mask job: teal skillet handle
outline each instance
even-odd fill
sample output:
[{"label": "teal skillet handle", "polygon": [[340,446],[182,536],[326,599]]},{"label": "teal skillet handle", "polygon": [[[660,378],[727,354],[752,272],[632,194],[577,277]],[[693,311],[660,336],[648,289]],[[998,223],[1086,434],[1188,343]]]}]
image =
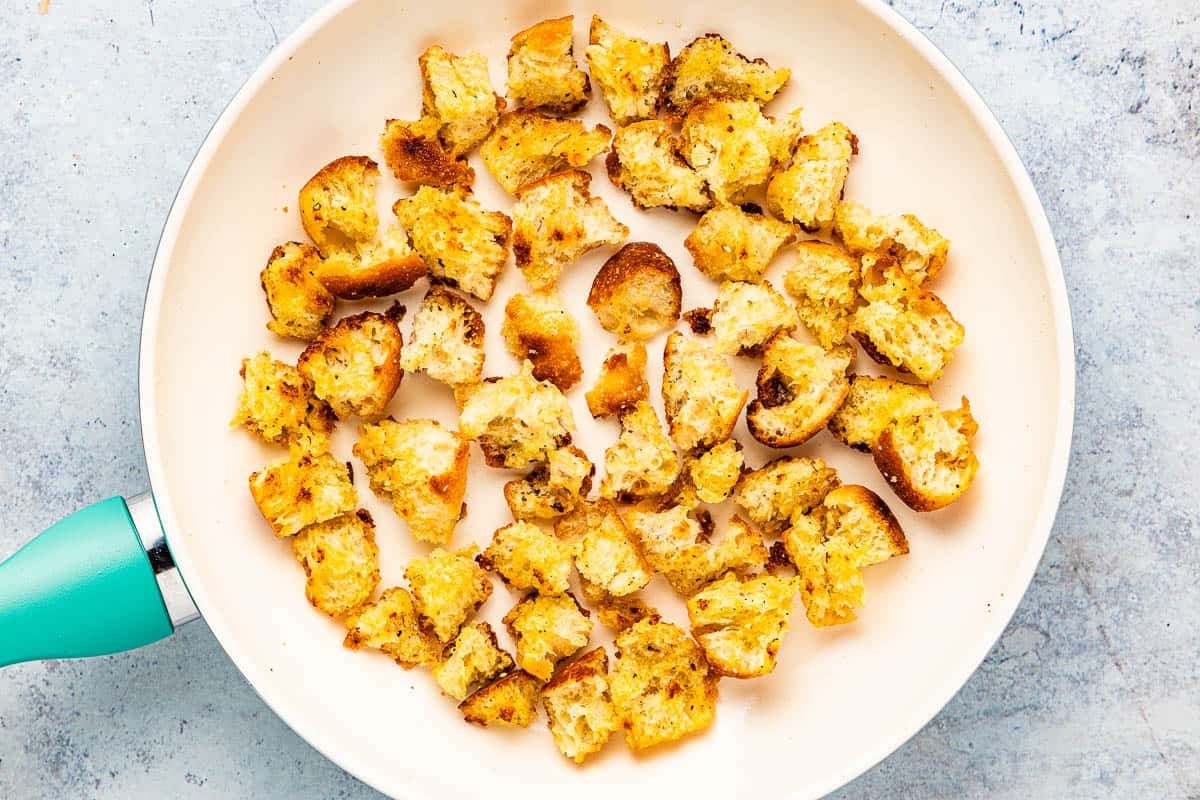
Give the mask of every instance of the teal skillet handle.
[{"label": "teal skillet handle", "polygon": [[95,656],[132,649],[165,638],[180,624],[198,616],[170,558],[152,498],[147,494],[127,500],[116,497],[91,505],[54,524],[0,565],[0,666],[37,659]]}]

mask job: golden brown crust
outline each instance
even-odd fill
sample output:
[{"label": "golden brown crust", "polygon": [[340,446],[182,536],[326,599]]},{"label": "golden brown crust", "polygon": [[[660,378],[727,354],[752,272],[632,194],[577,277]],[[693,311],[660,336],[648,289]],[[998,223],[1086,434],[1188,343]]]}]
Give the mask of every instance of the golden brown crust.
[{"label": "golden brown crust", "polygon": [[541,108],[560,114],[575,113],[588,102],[591,92],[589,77],[576,64],[573,48],[573,14],[563,17],[544,20],[514,34],[508,56],[508,82],[509,98],[518,107]]},{"label": "golden brown crust", "polygon": [[625,125],[635,121],[654,117],[661,93],[665,68],[671,59],[667,43],[652,43],[640,38],[628,36],[609,25],[597,15],[593,15],[589,31],[589,45],[585,52],[591,76],[600,87],[613,119],[619,125]]},{"label": "golden brown crust", "polygon": [[501,116],[499,123],[481,147],[480,152],[487,168],[506,191],[515,195],[522,186],[566,169],[584,169],[593,158],[608,149],[612,131],[602,124],[590,129],[579,120],[554,118],[534,111],[518,110]]},{"label": "golden brown crust", "polygon": [[437,118],[440,124],[439,138],[449,149],[452,156],[460,158],[481,142],[495,125],[500,111],[505,107],[505,100],[493,91],[489,76],[486,59],[478,53],[468,52],[460,56],[450,53],[437,44],[424,51],[418,59],[423,84],[422,101],[422,115]]},{"label": "golden brown crust", "polygon": [[380,575],[374,523],[368,511],[361,509],[354,513],[347,513],[328,521],[308,526],[292,538],[293,553],[306,572],[306,596],[313,607],[335,618],[353,611],[369,599],[379,583]]},{"label": "golden brown crust", "polygon": [[492,723],[517,727],[528,727],[536,716],[536,710],[540,681],[535,677],[521,670],[517,670],[479,689],[464,700],[458,707],[466,721],[484,727]]},{"label": "golden brown crust", "polygon": [[377,600],[362,605],[345,619],[347,632],[342,646],[352,650],[367,648],[379,650],[407,669],[420,665],[432,666],[442,658],[443,644],[420,621],[411,595],[404,588],[392,587],[383,591]]},{"label": "golden brown crust", "polygon": [[377,418],[382,415],[404,376],[401,361],[402,339],[397,320],[404,314],[403,306],[395,305],[387,313],[365,312],[340,319],[335,326],[323,330],[302,353],[296,367],[314,386],[314,394],[327,402],[341,420],[355,413],[365,419]]},{"label": "golden brown crust", "polygon": [[680,156],[678,141],[667,124],[656,118],[621,126],[613,138],[611,150],[606,158],[605,165],[610,181],[616,186],[628,192],[635,207],[642,209],[665,207],[675,210],[684,209],[700,213],[712,207],[712,201],[706,181]]},{"label": "golden brown crust", "polygon": [[379,223],[375,204],[375,187],[379,174],[378,164],[367,156],[342,156],[325,165],[300,189],[298,203],[302,227],[324,257],[338,250],[355,250],[358,245],[368,243],[374,238]]},{"label": "golden brown crust", "polygon": [[757,282],[762,280],[768,266],[780,248],[796,238],[795,228],[765,215],[757,205],[745,204],[740,207],[723,205],[705,212],[683,244],[691,255],[698,270],[714,281],[734,280]]},{"label": "golden brown crust", "polygon": [[335,298],[318,279],[323,266],[316,247],[298,242],[289,242],[274,248],[265,267],[260,274],[260,280],[272,318],[266,327],[278,335],[309,341],[319,333],[333,312]]},{"label": "golden brown crust", "polygon": [[780,333],[768,343],[756,381],[758,395],[747,408],[747,427],[754,438],[770,447],[781,448],[802,444],[821,430],[840,407],[850,389],[846,374],[850,364],[850,350],[828,353],[818,346],[805,344]]},{"label": "golden brown crust", "polygon": [[456,184],[470,185],[474,181],[475,172],[465,160],[455,159],[438,138],[439,121],[430,116],[415,122],[391,119],[386,121],[380,144],[387,164],[392,170],[395,177],[400,181],[441,186]]},{"label": "golden brown crust", "polygon": [[513,295],[505,306],[505,319],[501,330],[510,351],[519,361],[527,359],[533,364],[533,376],[539,380],[548,380],[565,393],[582,378],[582,367],[577,351],[579,336],[578,326],[562,304],[557,292],[552,290],[543,290],[537,292]]},{"label": "golden brown crust", "polygon": [[695,102],[714,94],[724,94],[744,99],[752,99],[761,105],[769,101],[787,82],[792,72],[788,69],[773,69],[761,57],[751,60],[734,49],[730,43],[717,33],[708,33],[697,38],[683,48],[664,70],[664,81],[661,105],[668,119],[680,119]]},{"label": "golden brown crust", "polygon": [[327,261],[321,270],[320,281],[331,294],[339,298],[350,300],[385,297],[405,291],[427,274],[426,265],[419,255],[411,253],[400,257],[380,261],[365,267],[346,268],[341,266],[347,262]]},{"label": "golden brown crust", "polygon": [[647,356],[644,344],[640,342],[630,342],[619,345],[608,353],[595,383],[585,396],[589,411],[596,418],[612,415],[620,416],[632,410],[640,400],[648,399],[649,387],[645,379]]},{"label": "golden brown crust", "polygon": [[358,504],[357,493],[353,485],[348,462],[338,462],[330,453],[312,454],[294,449],[288,457],[274,462],[262,470],[249,475],[249,490],[256,504],[276,536],[282,538],[296,534],[308,526],[326,521],[355,509]]},{"label": "golden brown crust", "polygon": [[619,337],[644,340],[674,325],[679,316],[682,299],[680,275],[672,259],[656,244],[645,242],[633,242],[625,245],[605,262],[595,276],[586,303],[596,314],[602,326]]}]

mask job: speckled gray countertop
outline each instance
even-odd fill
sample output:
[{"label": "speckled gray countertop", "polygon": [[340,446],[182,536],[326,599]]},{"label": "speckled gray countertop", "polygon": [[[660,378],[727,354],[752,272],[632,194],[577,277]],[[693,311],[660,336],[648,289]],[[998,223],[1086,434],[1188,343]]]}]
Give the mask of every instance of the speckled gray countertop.
[{"label": "speckled gray countertop", "polygon": [[[1078,345],[1078,415],[1065,497],[1045,558],[1015,618],[981,669],[932,723],[886,761],[834,796],[850,798],[1200,798],[1200,472],[1193,463],[1200,438],[1200,10],[1195,0],[1036,2],[903,0],[894,5],[948,53],[994,109],[1033,175],[1061,247]],[[320,0],[225,0],[209,3],[52,0],[48,15],[37,14],[38,0],[5,0],[0,41],[0,261],[0,507],[0,558],[57,518],[96,498],[139,490],[148,484],[137,438],[136,370],[138,329],[145,282],[161,224],[192,155],[223,105],[270,49],[320,4]],[[162,643],[131,653],[85,661],[25,664],[0,671],[0,798],[171,798],[378,797],[296,737],[261,703],[200,621]]]}]

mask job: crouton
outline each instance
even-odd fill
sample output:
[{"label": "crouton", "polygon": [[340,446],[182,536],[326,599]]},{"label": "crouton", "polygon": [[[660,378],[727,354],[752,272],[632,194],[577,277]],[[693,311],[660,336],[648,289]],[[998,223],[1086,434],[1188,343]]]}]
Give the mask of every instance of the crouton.
[{"label": "crouton", "polygon": [[764,345],[777,334],[792,331],[799,323],[796,311],[768,282],[756,283],[725,281],[721,285],[714,303],[710,323],[715,335],[715,344],[718,352],[729,355],[760,355]]},{"label": "crouton", "polygon": [[690,458],[687,463],[687,473],[700,501],[715,504],[724,501],[731,493],[741,477],[744,461],[741,444],[736,439],[728,439],[703,452]]},{"label": "crouton", "polygon": [[841,200],[852,156],[858,152],[858,139],[843,123],[833,122],[813,133],[801,138],[794,151],[790,165],[774,172],[768,185],[766,197],[768,209],[781,220],[797,224],[810,233],[833,222],[835,209]]},{"label": "crouton", "polygon": [[362,606],[346,620],[347,633],[343,646],[354,650],[368,648],[379,650],[407,669],[420,665],[434,665],[440,661],[443,648],[442,642],[422,625],[412,597],[404,588],[386,589],[375,602]]},{"label": "crouton", "polygon": [[333,311],[334,297],[320,281],[319,276],[322,266],[320,255],[312,245],[289,242],[275,248],[260,275],[260,280],[272,319],[267,324],[267,328],[276,335],[309,341],[320,333]]},{"label": "crouton", "polygon": [[837,205],[833,221],[833,231],[850,253],[859,256],[870,254],[880,258],[887,256],[893,258],[907,277],[918,286],[935,277],[944,266],[948,256],[949,241],[934,229],[928,227],[913,215],[883,215],[875,213],[860,204],[852,202],[842,202]]},{"label": "crouton", "polygon": [[405,569],[405,576],[411,587],[416,610],[427,623],[440,641],[449,642],[456,637],[460,629],[476,612],[492,593],[493,587],[486,573],[474,560],[477,548],[473,545],[450,553],[437,547],[425,557],[412,559]]},{"label": "crouton", "polygon": [[840,406],[848,391],[847,371],[853,354],[849,347],[829,352],[816,345],[802,343],[784,334],[773,337],[766,347],[756,381],[758,394],[746,410],[747,428],[755,439],[771,447],[780,448],[801,444],[821,430]]},{"label": "crouton", "polygon": [[322,263],[318,277],[326,289],[336,297],[350,300],[384,297],[407,290],[429,272],[423,260],[412,247],[407,233],[395,225],[388,225],[377,242],[361,244],[357,252],[335,251]]},{"label": "crouton", "polygon": [[797,301],[797,310],[800,319],[824,349],[831,350],[844,343],[849,333],[850,319],[859,303],[858,288],[860,280],[859,261],[837,246],[814,240],[797,243],[795,250],[797,260],[784,275],[784,287]]},{"label": "crouton", "polygon": [[508,55],[508,98],[517,106],[523,108],[541,108],[558,113],[566,114],[576,112],[585,105],[590,97],[591,89],[588,77],[577,65],[573,50],[573,15],[555,19],[547,19],[515,34]]},{"label": "crouton", "polygon": [[504,496],[515,519],[551,519],[573,512],[590,491],[595,468],[584,452],[573,446],[560,448],[552,452],[547,463],[537,465],[526,477],[506,483],[504,487]]},{"label": "crouton", "polygon": [[536,717],[537,703],[541,681],[526,672],[518,670],[480,688],[464,700],[458,707],[466,721],[485,727],[491,723],[515,727],[528,727]]},{"label": "crouton", "polygon": [[678,143],[667,124],[659,120],[651,119],[620,127],[612,141],[612,148],[606,159],[606,170],[613,184],[629,193],[635,206],[641,208],[665,207],[675,209],[686,209],[699,213],[713,206],[706,182],[678,153]]},{"label": "crouton", "polygon": [[579,120],[554,118],[530,111],[516,111],[502,116],[498,125],[481,147],[481,154],[487,168],[506,191],[513,195],[524,185],[566,169],[584,169],[593,158],[608,150],[612,131],[602,124],[590,129]]},{"label": "crouton", "polygon": [[711,196],[717,204],[744,202],[750,193],[767,183],[774,168],[786,159],[802,129],[799,109],[780,119],[764,116],[756,102],[717,97],[703,100],[693,105],[684,118],[680,134],[680,153],[688,164],[707,182]]},{"label": "crouton", "polygon": [[537,381],[532,375],[532,366],[527,360],[520,373],[502,378],[484,381],[463,392],[460,415],[460,429],[463,435],[478,442],[489,466],[519,469],[534,463],[547,461],[554,450],[570,444],[574,427],[573,415],[566,398],[559,389],[547,381]]},{"label": "crouton", "polygon": [[432,116],[423,116],[418,121],[387,120],[380,142],[387,165],[391,168],[396,179],[404,182],[443,186],[458,184],[471,185],[476,174],[466,161],[452,156],[438,136],[443,124],[439,118]]},{"label": "crouton", "polygon": [[730,571],[745,573],[764,567],[769,555],[760,535],[735,515],[720,536],[712,539],[712,521],[706,512],[691,514],[685,505],[675,505],[660,511],[632,508],[624,514],[629,527],[647,562],[655,571],[663,574],[676,592],[685,597]]},{"label": "crouton", "polygon": [[668,116],[680,117],[696,103],[708,97],[720,95],[753,102],[761,106],[771,100],[789,80],[791,71],[785,68],[773,69],[761,58],[751,61],[734,49],[730,43],[718,34],[711,33],[693,40],[671,61],[666,70],[664,83],[663,106]]},{"label": "crouton", "polygon": [[471,52],[458,56],[448,52],[437,44],[426,50],[418,59],[423,82],[423,102],[422,115],[436,118],[440,123],[439,138],[452,158],[460,158],[485,139],[496,124],[500,112],[504,107],[504,100],[494,92],[489,76],[486,58],[478,53]]},{"label": "crouton", "polygon": [[533,366],[533,377],[539,380],[548,380],[564,392],[576,384],[582,376],[582,368],[577,351],[580,336],[578,325],[563,305],[558,292],[553,289],[545,289],[534,292],[512,295],[505,307],[505,317],[501,332],[510,350],[519,361],[529,360]]},{"label": "crouton", "polygon": [[562,755],[580,764],[590,755],[600,750],[614,731],[620,726],[608,687],[608,657],[602,646],[581,656],[563,669],[541,689],[541,697],[552,736]]},{"label": "crouton", "polygon": [[391,502],[398,516],[405,521],[414,538],[420,541],[443,545],[449,542],[456,525],[465,513],[464,500],[468,473],[469,449],[467,441],[455,432],[430,419],[414,419],[401,422],[385,418],[377,424],[363,424],[353,452],[366,466],[371,487],[377,495]]},{"label": "crouton", "polygon": [[300,190],[298,204],[303,228],[322,255],[326,257],[337,251],[356,251],[360,245],[370,243],[375,238],[379,222],[376,207],[375,190],[379,174],[378,163],[365,156],[345,156],[334,160],[320,169]]},{"label": "crouton", "polygon": [[845,402],[828,423],[829,431],[847,446],[869,453],[875,446],[880,434],[900,421],[930,413],[938,413],[940,410],[927,386],[908,384],[891,378],[855,375],[850,378],[850,386]]},{"label": "crouton", "polygon": [[638,622],[620,633],[615,640],[615,657],[609,677],[611,697],[621,719],[627,743],[635,751],[678,739],[708,727],[714,718],[718,696],[717,676],[711,672],[701,648],[686,632],[671,623],[649,618]]},{"label": "crouton", "polygon": [[647,357],[644,343],[634,341],[620,343],[609,351],[602,365],[601,372],[593,386],[585,395],[589,411],[596,418],[612,415],[619,416],[631,410],[639,401],[648,399],[649,389],[645,376]]},{"label": "crouton", "polygon": [[623,631],[643,619],[659,617],[658,611],[649,606],[638,594],[630,594],[622,596],[613,595],[596,585],[581,577],[580,581],[581,593],[594,609],[601,624],[615,631]]},{"label": "crouton", "polygon": [[664,352],[664,375],[662,393],[670,435],[678,447],[686,453],[696,449],[706,449],[729,438],[749,394],[739,388],[731,368],[725,358],[707,346],[703,341],[675,332],[668,337]]},{"label": "crouton", "polygon": [[512,668],[514,663],[510,655],[499,648],[495,633],[488,622],[482,622],[472,625],[464,626],[459,632],[448,652],[446,659],[433,668],[433,675],[443,693],[459,701],[464,700],[479,684],[490,681]]},{"label": "crouton", "polygon": [[373,520],[367,511],[360,509],[355,513],[347,513],[328,521],[307,526],[292,538],[293,552],[307,574],[306,597],[315,608],[333,617],[339,617],[352,611],[369,599],[379,584],[380,575]]},{"label": "crouton", "polygon": [[398,200],[393,206],[393,212],[411,237],[414,246],[428,268],[430,276],[438,281],[454,286],[486,302],[493,293],[495,282],[507,259],[513,222],[503,213],[486,211],[473,199],[466,188],[457,185],[446,189],[423,186],[413,196]]},{"label": "crouton", "polygon": [[608,501],[602,500],[585,504],[571,516],[562,518],[556,523],[555,532],[558,537],[574,545],[576,568],[584,581],[604,596],[624,597],[643,588],[653,577],[648,566],[631,541],[630,534],[615,505]]},{"label": "crouton", "polygon": [[687,600],[687,609],[693,633],[704,651],[711,669],[720,675],[737,678],[753,678],[768,674],[775,668],[778,650],[788,629],[792,606],[801,582],[796,578],[782,578],[766,575],[743,582],[730,574],[702,589]]},{"label": "crouton", "polygon": [[409,340],[403,348],[402,363],[404,370],[423,373],[451,387],[478,382],[481,377],[485,358],[484,339],[484,322],[481,314],[466,299],[442,286],[434,285],[427,291],[414,317]]},{"label": "crouton", "polygon": [[249,478],[250,493],[275,535],[280,538],[294,535],[309,525],[325,522],[357,508],[358,500],[348,465],[337,460],[327,452],[314,455],[294,448],[288,457],[274,462]]},{"label": "crouton", "polygon": [[593,15],[590,26],[589,41],[585,54],[591,75],[599,85],[614,122],[623,125],[655,117],[662,90],[666,67],[670,59],[667,43],[652,43],[643,39],[629,36],[609,25],[597,15]]},{"label": "crouton", "polygon": [[573,550],[568,544],[549,534],[536,525],[525,521],[518,521],[497,529],[489,546],[475,559],[479,565],[500,575],[505,584],[518,590],[532,590],[542,595],[560,595],[568,590],[573,556]]},{"label": "crouton", "polygon": [[629,229],[614,218],[601,198],[591,196],[589,189],[591,177],[588,173],[576,170],[567,170],[523,186],[516,194],[517,199],[512,211],[514,224],[514,251],[516,263],[531,286],[536,289],[552,286],[565,266],[593,249],[608,244],[618,244],[627,238]]},{"label": "crouton", "polygon": [[937,295],[921,288],[896,267],[894,260],[887,258],[877,261],[870,255],[863,257],[862,287],[858,290],[867,303],[856,310],[850,322],[850,331],[874,360],[911,374],[922,383],[931,383],[940,377],[956,349],[964,339],[965,330]]},{"label": "crouton", "polygon": [[670,489],[679,473],[680,463],[673,444],[664,432],[656,412],[648,401],[642,400],[637,403],[632,410],[621,416],[621,432],[616,442],[605,451],[605,474],[601,481],[600,492],[602,497],[626,502],[663,493]]},{"label": "crouton", "polygon": [[355,414],[365,419],[377,418],[382,415],[404,376],[401,364],[402,337],[397,322],[404,308],[395,304],[386,314],[366,312],[343,318],[334,327],[323,330],[302,353],[297,364],[298,371],[312,383],[314,394],[326,402],[340,420]]},{"label": "crouton", "polygon": [[672,260],[655,243],[636,242],[625,245],[605,262],[595,276],[586,302],[596,315],[602,327],[621,338],[643,341],[673,326],[678,319],[682,300],[680,275]]},{"label": "crouton", "polygon": [[825,496],[841,484],[836,471],[820,459],[794,456],[781,456],[742,476],[734,492],[734,500],[750,520],[769,534],[779,534],[795,515],[806,513],[821,503]]},{"label": "crouton", "polygon": [[587,644],[593,624],[589,612],[582,608],[569,592],[550,596],[529,594],[506,614],[503,620],[515,641],[517,650],[516,662],[520,668],[543,681],[550,680],[557,662],[572,655]]},{"label": "crouton", "polygon": [[798,572],[801,583],[801,597],[806,607],[808,619],[814,626],[821,627],[850,622],[857,618],[854,609],[863,605],[864,588],[861,569],[909,552],[908,544],[900,525],[881,498],[865,487],[856,485],[843,485],[829,492],[819,506],[804,514],[797,514],[783,536],[784,545]]},{"label": "crouton", "polygon": [[874,461],[889,485],[908,506],[918,511],[930,511],[942,508],[957,500],[970,487],[980,463],[971,447],[970,440],[978,429],[967,400],[963,396],[960,409],[946,412],[936,410],[905,418],[881,432],[873,448]]},{"label": "crouton", "polygon": [[243,359],[240,374],[244,381],[238,400],[238,408],[230,424],[242,426],[268,443],[294,446],[307,452],[318,453],[327,451],[329,438],[337,419],[327,404],[313,395],[311,383],[293,366],[273,359],[265,350],[250,358]]},{"label": "crouton", "polygon": [[742,207],[723,205],[712,209],[701,217],[695,229],[685,240],[684,245],[692,256],[696,267],[709,278],[716,281],[732,280],[756,283],[762,280],[768,266],[782,246],[794,240],[797,231],[794,227],[764,215],[758,207],[749,205]]}]

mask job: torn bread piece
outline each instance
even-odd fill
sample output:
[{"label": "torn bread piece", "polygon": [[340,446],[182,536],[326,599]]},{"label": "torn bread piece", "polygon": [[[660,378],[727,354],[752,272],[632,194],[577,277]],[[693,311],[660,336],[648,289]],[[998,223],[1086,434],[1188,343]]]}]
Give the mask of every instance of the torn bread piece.
[{"label": "torn bread piece", "polygon": [[294,448],[288,457],[276,461],[249,477],[249,490],[256,504],[276,536],[281,538],[294,535],[309,525],[325,522],[346,513],[352,512],[358,507],[358,496],[353,484],[349,465],[336,459],[328,453],[312,454]]},{"label": "torn bread piece", "polygon": [[481,147],[481,155],[487,168],[506,191],[513,195],[524,185],[544,178],[559,171],[572,168],[585,169],[591,160],[608,149],[612,133],[605,125],[598,125],[590,129],[580,120],[555,118],[531,111],[517,111],[502,115],[498,125]]},{"label": "torn bread piece", "polygon": [[580,336],[578,324],[564,306],[557,291],[551,288],[511,296],[505,307],[505,316],[501,331],[511,353],[520,361],[528,360],[533,366],[533,377],[539,380],[548,380],[565,393],[582,378],[582,366],[577,352]]},{"label": "torn bread piece", "polygon": [[788,629],[792,607],[801,581],[797,578],[783,578],[767,575],[743,581],[730,574],[706,587],[687,599],[687,609],[693,632],[704,651],[711,669],[723,676],[746,679],[763,676],[773,671],[776,664],[776,656]]},{"label": "torn bread piece", "polygon": [[250,358],[243,359],[240,373],[244,384],[238,398],[238,406],[231,424],[244,427],[267,443],[293,446],[306,452],[317,453],[326,451],[336,418],[329,406],[313,394],[313,386],[295,367],[272,358],[268,352],[263,351]]},{"label": "torn bread piece", "polygon": [[506,483],[503,490],[506,501],[515,519],[519,520],[542,519],[553,519],[572,512],[582,503],[590,491],[595,468],[582,450],[572,446],[559,448],[551,453],[547,463],[536,465],[532,471],[523,478]]},{"label": "torn bread piece", "polygon": [[611,595],[602,588],[581,577],[580,586],[583,597],[595,609],[597,617],[602,624],[614,631],[620,632],[632,626],[642,619],[659,618],[658,612],[647,604],[641,596],[635,593],[622,596]]},{"label": "torn bread piece", "polygon": [[585,396],[589,411],[596,418],[612,415],[619,416],[633,409],[639,401],[648,399],[649,389],[645,376],[647,357],[645,346],[642,342],[620,342],[609,351],[602,365],[600,374]]},{"label": "torn bread piece", "polygon": [[485,569],[496,572],[508,586],[518,590],[532,590],[541,595],[560,595],[568,591],[573,555],[572,547],[531,522],[517,521],[496,530],[489,545],[475,560]]},{"label": "torn bread piece", "polygon": [[946,264],[950,242],[934,229],[928,227],[912,214],[898,215],[877,214],[864,206],[853,202],[842,202],[837,205],[833,221],[833,231],[850,253],[857,256],[873,255],[880,259],[887,257],[893,258],[907,278],[918,286],[935,277]]},{"label": "torn bread piece", "polygon": [[892,378],[860,375],[850,377],[850,386],[845,402],[828,423],[829,430],[837,439],[850,447],[868,453],[874,448],[881,433],[901,421],[931,413],[940,413],[940,409],[927,386],[910,384]]},{"label": "torn bread piece", "polygon": [[642,209],[661,207],[690,210],[699,213],[711,208],[712,202],[705,179],[683,160],[679,152],[679,144],[667,124],[654,118],[620,127],[612,140],[612,148],[606,159],[606,169],[612,183],[629,193],[635,206]]},{"label": "torn bread piece", "polygon": [[679,474],[680,463],[673,444],[666,434],[652,405],[646,399],[636,403],[634,408],[620,417],[621,432],[616,442],[605,451],[605,473],[600,485],[601,497],[627,502],[664,493],[671,488]]},{"label": "torn bread piece", "polygon": [[693,40],[672,60],[666,70],[662,104],[668,117],[681,117],[697,102],[710,97],[720,95],[753,102],[760,106],[770,101],[789,80],[791,69],[773,69],[761,58],[750,60],[733,48],[732,44],[718,34],[711,33]]},{"label": "torn bread piece", "polygon": [[730,438],[699,454],[689,457],[686,463],[686,471],[699,499],[703,502],[713,504],[723,502],[732,492],[742,475],[744,460],[741,444],[735,439]]},{"label": "torn bread piece", "polygon": [[587,611],[568,593],[550,596],[530,594],[515,605],[502,619],[516,643],[517,651],[516,661],[519,667],[543,681],[550,680],[556,664],[587,645],[593,624]]},{"label": "torn bread piece", "polygon": [[[555,535],[574,546],[575,565],[584,583],[604,596],[617,598],[629,595],[643,588],[651,579],[652,573],[632,541],[628,530],[615,504],[606,500],[585,502],[574,514],[557,520],[555,527]],[[585,589],[585,599],[593,602]]]},{"label": "torn bread piece", "polygon": [[513,668],[514,663],[510,655],[499,647],[495,633],[489,623],[481,622],[471,625],[464,626],[450,646],[446,658],[433,668],[433,676],[443,693],[459,701],[464,700],[479,685],[493,680]]},{"label": "torn bread piece", "polygon": [[514,35],[508,55],[508,98],[519,108],[540,108],[557,113],[567,114],[576,112],[585,105],[590,97],[591,89],[588,76],[578,67],[573,50],[573,15],[544,20]]},{"label": "torn bread piece", "polygon": [[532,374],[532,366],[527,360],[520,373],[502,378],[486,380],[461,392],[460,429],[463,435],[478,442],[489,466],[519,469],[535,463],[547,461],[554,451],[571,443],[574,421],[570,405],[561,391],[550,382],[536,380]]},{"label": "torn bread piece", "polygon": [[433,549],[428,556],[413,559],[408,563],[404,574],[411,587],[416,610],[440,641],[448,643],[454,639],[463,625],[472,617],[493,592],[493,586],[486,573],[474,560],[478,548],[473,545],[450,553],[440,548]]},{"label": "torn bread piece", "polygon": [[432,45],[418,59],[423,82],[423,102],[422,115],[437,119],[441,125],[437,135],[452,158],[461,158],[486,138],[495,125],[505,101],[495,93],[490,80],[486,58],[478,53],[469,52],[461,56],[450,53],[438,45]]},{"label": "torn bread piece", "polygon": [[781,456],[743,475],[735,490],[734,500],[750,520],[770,535],[778,535],[796,515],[803,514],[820,504],[826,495],[840,484],[837,472],[820,459],[795,456]]},{"label": "torn bread piece", "polygon": [[829,353],[817,345],[806,344],[780,333],[766,347],[756,381],[758,394],[748,407],[746,416],[748,430],[755,439],[771,447],[780,448],[801,444],[819,432],[841,405],[848,391],[847,373],[854,352],[847,347]]},{"label": "torn bread piece", "polygon": [[662,90],[666,67],[670,60],[669,49],[667,43],[653,43],[640,38],[629,36],[611,26],[598,16],[593,14],[590,26],[589,41],[585,54],[591,75],[599,85],[614,121],[618,126],[655,117]]},{"label": "torn bread piece", "polygon": [[455,158],[438,137],[443,125],[438,117],[424,116],[415,121],[388,119],[379,142],[387,164],[391,169],[396,179],[404,182],[443,186],[458,184],[470,185],[476,175],[465,159]]},{"label": "torn bread piece", "polygon": [[514,727],[528,727],[536,717],[537,705],[541,680],[520,669],[504,676],[474,692],[458,706],[466,721],[485,727],[491,724]]},{"label": "torn bread piece", "polygon": [[375,194],[379,171],[377,162],[365,156],[343,156],[322,167],[300,190],[298,202],[302,226],[321,254],[326,257],[337,251],[357,251],[360,246],[371,243],[375,238],[379,224]]},{"label": "torn bread piece", "polygon": [[840,247],[815,240],[798,242],[795,248],[796,261],[784,275],[784,287],[797,301],[796,308],[801,321],[825,350],[832,350],[844,343],[849,333],[850,320],[859,303],[860,265],[859,259],[849,255]]},{"label": "torn bread piece", "polygon": [[406,371],[420,372],[451,387],[478,382],[481,378],[485,358],[484,339],[485,330],[482,315],[464,297],[440,285],[434,285],[427,291],[414,317],[409,340],[402,350],[402,365]]},{"label": "torn bread piece", "polygon": [[705,213],[683,243],[692,256],[696,267],[709,278],[716,281],[742,281],[756,283],[762,280],[768,266],[780,248],[795,239],[796,228],[767,216],[755,205],[740,206],[721,205]]},{"label": "torn bread piece", "polygon": [[306,597],[315,608],[335,618],[355,610],[371,597],[380,582],[378,551],[375,541],[373,520],[366,510],[360,509],[354,513],[347,513],[321,523],[309,525],[292,538],[293,553],[306,572]]},{"label": "torn bread piece", "polygon": [[664,374],[662,392],[670,435],[678,447],[686,453],[696,449],[705,449],[729,438],[749,393],[740,389],[732,370],[726,359],[701,340],[674,331],[668,338],[664,352]]},{"label": "torn bread piece", "polygon": [[682,300],[680,275],[672,259],[655,244],[644,242],[633,242],[625,245],[605,262],[595,276],[586,301],[603,328],[622,339],[644,341],[673,326],[678,319]]},{"label": "torn bread piece", "polygon": [[800,325],[796,310],[767,282],[756,283],[725,281],[720,286],[713,306],[710,323],[715,335],[715,344],[718,352],[728,355],[760,355],[765,344],[778,334],[790,332]]},{"label": "torn bread piece", "polygon": [[858,139],[842,122],[833,122],[813,133],[803,136],[797,144],[789,165],[774,172],[768,185],[766,197],[768,209],[781,220],[797,224],[810,233],[832,223],[836,207],[841,200],[852,156],[858,153]]},{"label": "torn bread piece", "polygon": [[326,402],[340,420],[355,414],[369,421],[382,415],[404,376],[401,364],[402,339],[398,323],[404,312],[403,306],[394,305],[385,313],[365,312],[340,319],[335,326],[325,329],[311,342],[298,359],[297,370],[312,383],[314,394]]},{"label": "torn bread piece", "polygon": [[608,687],[608,657],[602,646],[581,656],[558,672],[541,690],[542,704],[547,714],[549,727],[556,745],[564,756],[580,764],[590,755],[600,750],[611,736],[620,726]]},{"label": "torn bread piece", "polygon": [[444,644],[425,627],[418,616],[412,596],[403,588],[394,587],[384,590],[378,600],[360,607],[355,613],[346,619],[347,633],[344,642],[345,647],[356,650],[366,648],[378,650],[389,656],[406,669],[421,665],[432,666],[440,661]]},{"label": "torn bread piece", "polygon": [[723,532],[714,536],[711,517],[705,512],[691,513],[686,505],[675,505],[662,510],[628,509],[625,514],[629,528],[648,564],[657,572],[663,574],[676,592],[685,598],[730,571],[744,574],[759,570],[766,565],[769,553],[760,535],[739,517],[732,517]]},{"label": "torn bread piece", "polygon": [[333,311],[334,297],[321,282],[319,276],[323,266],[318,250],[310,245],[296,242],[289,242],[275,248],[260,275],[260,280],[271,316],[266,328],[277,335],[309,341],[321,332]]},{"label": "torn bread piece", "polygon": [[424,261],[412,247],[407,233],[395,224],[385,228],[377,242],[361,245],[357,252],[336,251],[323,261],[318,277],[326,289],[336,297],[351,300],[386,297],[406,290],[428,274]]}]

